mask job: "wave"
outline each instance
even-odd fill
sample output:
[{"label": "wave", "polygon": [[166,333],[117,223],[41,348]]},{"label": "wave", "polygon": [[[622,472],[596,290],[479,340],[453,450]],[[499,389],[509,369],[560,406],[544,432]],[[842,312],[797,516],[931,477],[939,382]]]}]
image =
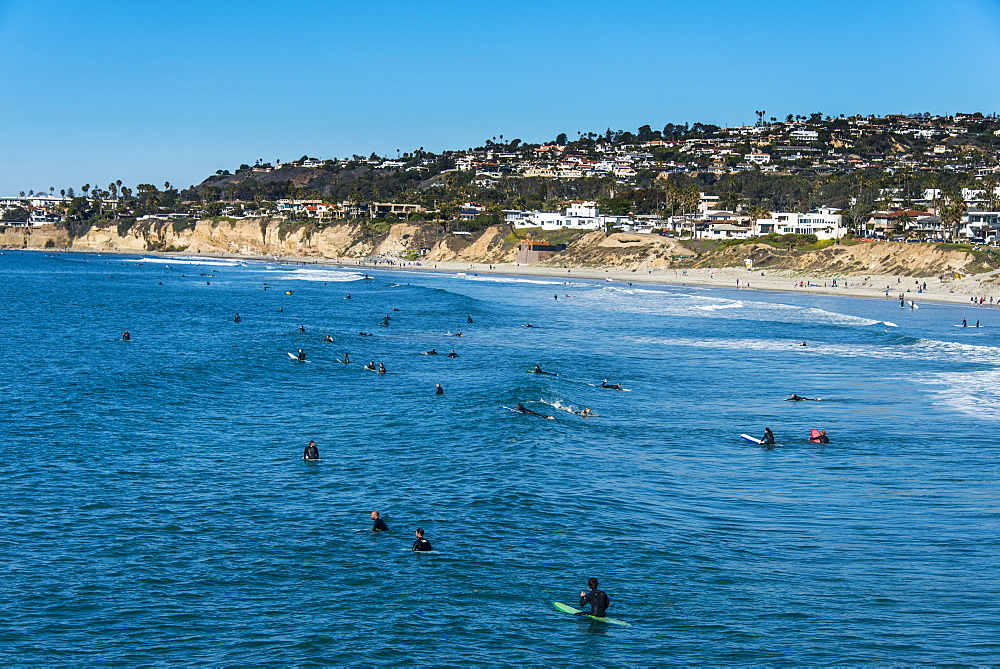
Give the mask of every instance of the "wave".
[{"label": "wave", "polygon": [[352,272],[322,269],[309,269],[303,268],[294,270],[273,278],[272,280],[296,280],[330,282],[350,282],[364,280],[364,275]]},{"label": "wave", "polygon": [[960,412],[979,419],[995,421],[1000,417],[1000,369],[991,369],[969,372],[951,372],[935,374],[925,377],[911,379],[917,383],[928,385],[939,402]]},{"label": "wave", "polygon": [[131,260],[128,262],[149,263],[167,265],[186,265],[215,266],[232,267],[244,264],[239,261],[232,261],[216,259],[208,260],[167,257],[157,258],[144,257]]},{"label": "wave", "polygon": [[545,280],[527,279],[507,277],[487,276],[477,276],[458,273],[455,278],[472,281],[503,283],[520,283],[550,285],[563,285],[570,282]]}]

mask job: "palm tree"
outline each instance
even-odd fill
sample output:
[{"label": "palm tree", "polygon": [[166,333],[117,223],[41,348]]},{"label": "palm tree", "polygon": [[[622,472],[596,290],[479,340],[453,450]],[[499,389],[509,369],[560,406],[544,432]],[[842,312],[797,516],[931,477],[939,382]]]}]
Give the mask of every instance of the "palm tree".
[{"label": "palm tree", "polygon": [[959,191],[949,190],[943,193],[943,202],[939,209],[939,215],[943,224],[952,227],[951,239],[954,239],[958,237],[963,215],[967,212],[967,206]]}]

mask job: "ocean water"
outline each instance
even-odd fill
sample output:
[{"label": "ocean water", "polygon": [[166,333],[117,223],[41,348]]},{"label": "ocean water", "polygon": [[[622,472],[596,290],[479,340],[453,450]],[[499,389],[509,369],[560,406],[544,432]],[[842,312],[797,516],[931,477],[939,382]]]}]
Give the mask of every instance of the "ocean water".
[{"label": "ocean water", "polygon": [[[997,310],[921,303],[918,310],[900,309],[897,301],[605,282],[407,272],[158,257],[8,252],[2,254],[0,469],[0,664],[810,664],[1000,664],[1000,384],[1000,314]],[[575,605],[589,575],[599,577],[622,628],[553,611],[554,599]],[[738,437],[773,429],[780,445],[765,450]],[[418,526],[436,549],[425,555],[409,551]],[[373,535],[369,512],[380,510],[392,531]],[[300,460],[309,438],[319,445],[321,462]],[[554,420],[505,411],[519,401]],[[807,442],[810,428],[829,430],[828,446]],[[386,364],[383,377],[361,368],[369,360]],[[525,374],[536,363],[559,377]],[[793,391],[821,402],[784,402]],[[585,419],[570,412],[585,406],[599,415]],[[628,391],[597,387],[606,378]],[[308,362],[288,359],[301,347]]]}]

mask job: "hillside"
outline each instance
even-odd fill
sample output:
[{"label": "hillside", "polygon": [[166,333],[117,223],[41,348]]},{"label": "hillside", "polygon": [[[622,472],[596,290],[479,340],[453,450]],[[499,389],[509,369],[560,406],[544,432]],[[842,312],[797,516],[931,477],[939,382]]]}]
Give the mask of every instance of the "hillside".
[{"label": "hillside", "polygon": [[917,243],[870,242],[820,243],[792,249],[755,239],[742,242],[683,241],[654,235],[628,233],[564,232],[545,235],[538,231],[511,231],[505,226],[492,226],[481,232],[466,234],[449,233],[437,224],[404,222],[378,225],[350,222],[322,226],[263,218],[236,220],[202,220],[195,222],[144,222],[127,228],[110,225],[92,227],[77,239],[71,239],[62,227],[0,228],[0,244],[5,248],[66,249],[142,253],[155,251],[201,255],[237,255],[249,257],[295,257],[357,261],[379,256],[427,262],[514,263],[518,240],[529,235],[568,245],[565,250],[537,264],[541,267],[609,268],[629,271],[670,269],[743,267],[750,258],[755,268],[784,271],[790,275],[839,276],[875,274],[927,277],[956,273],[981,274],[1000,268],[1000,259],[995,251],[960,245]]}]

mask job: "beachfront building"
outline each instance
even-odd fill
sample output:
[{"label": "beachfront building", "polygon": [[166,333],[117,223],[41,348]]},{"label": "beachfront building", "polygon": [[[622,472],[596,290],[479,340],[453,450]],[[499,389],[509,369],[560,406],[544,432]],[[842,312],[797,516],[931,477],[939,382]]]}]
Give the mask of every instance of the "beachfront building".
[{"label": "beachfront building", "polygon": [[847,229],[844,225],[842,215],[834,213],[835,209],[827,208],[822,208],[808,213],[782,212],[773,212],[770,218],[757,219],[752,226],[754,236],[773,234],[814,234],[819,240],[840,239],[847,233]]},{"label": "beachfront building", "polygon": [[1000,242],[1000,212],[972,209],[962,216],[962,226],[960,230],[961,235],[976,242],[991,243]]},{"label": "beachfront building", "polygon": [[628,216],[619,216],[601,215],[596,203],[592,201],[570,203],[563,213],[516,210],[504,210],[505,221],[515,228],[540,228],[544,230],[601,230],[613,227],[636,226],[639,222]]},{"label": "beachfront building", "polygon": [[531,264],[547,258],[560,251],[566,249],[566,244],[557,244],[553,245],[544,240],[523,240],[518,245],[516,262],[520,264]]}]

